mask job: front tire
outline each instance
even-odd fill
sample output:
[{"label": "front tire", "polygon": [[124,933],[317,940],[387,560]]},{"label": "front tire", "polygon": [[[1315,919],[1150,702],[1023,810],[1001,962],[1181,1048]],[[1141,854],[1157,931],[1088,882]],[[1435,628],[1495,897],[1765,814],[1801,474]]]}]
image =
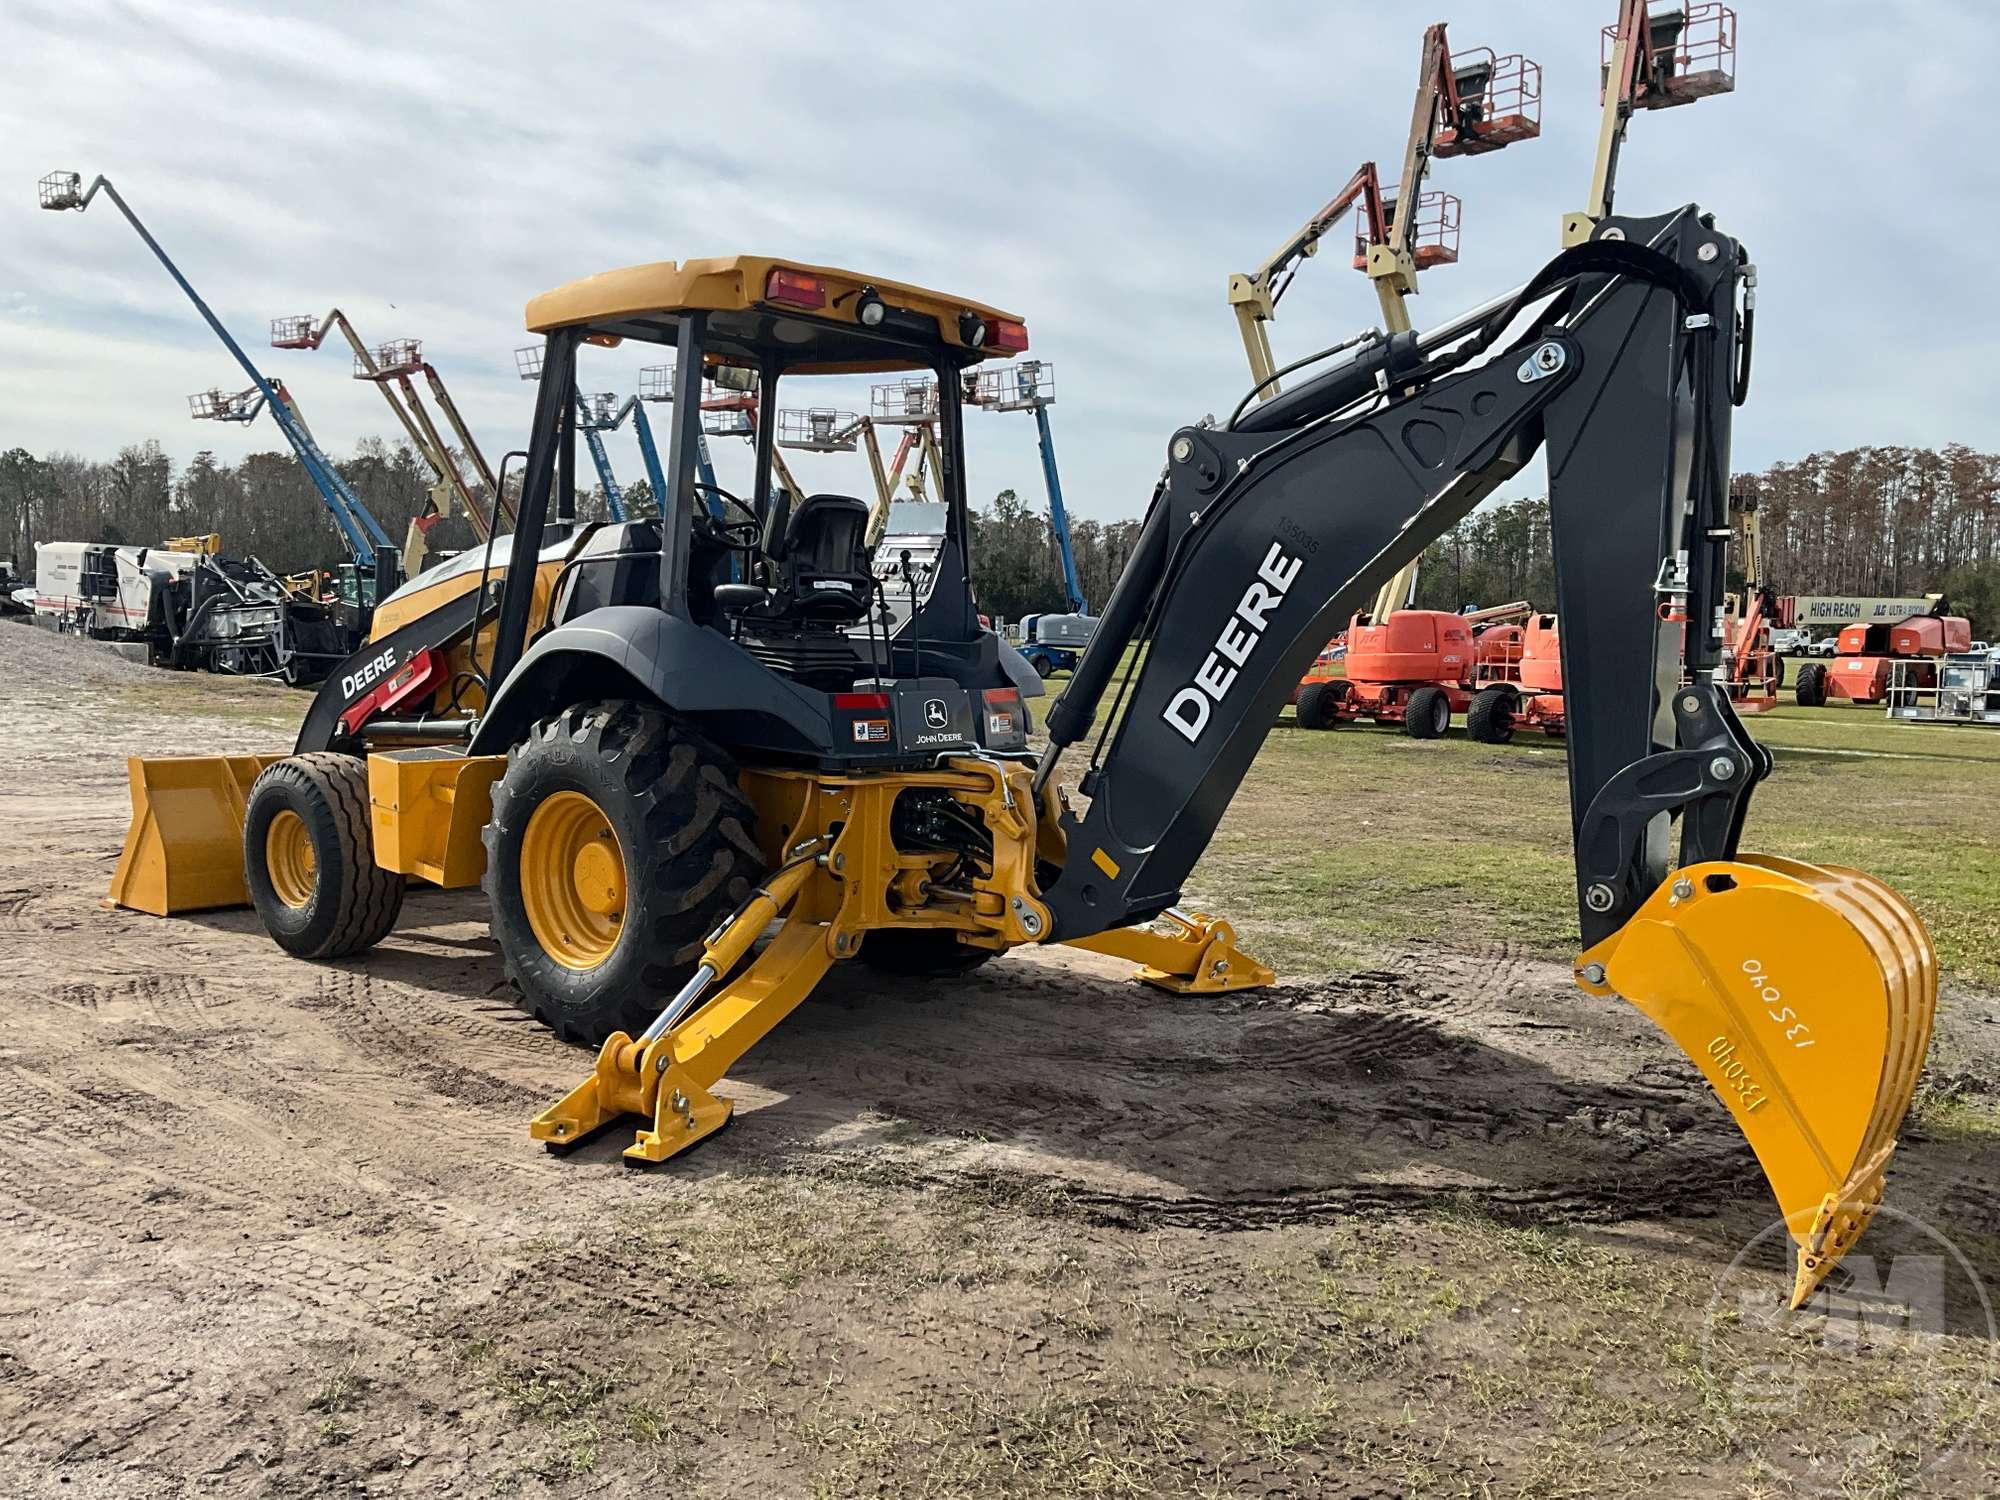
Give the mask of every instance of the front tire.
[{"label": "front tire", "polygon": [[484,883],[494,935],[520,1004],[567,1041],[595,1045],[616,1031],[639,1032],[695,971],[707,936],[749,897],[765,867],[751,833],[755,812],[737,783],[734,766],[720,750],[655,707],[626,702],[577,705],[538,723],[510,753],[507,771],[493,791]]},{"label": "front tire", "polygon": [[1410,696],[1405,706],[1404,721],[1406,733],[1417,739],[1436,739],[1444,737],[1450,727],[1451,705],[1446,689],[1433,684],[1418,688]]},{"label": "front tire", "polygon": [[1332,727],[1337,719],[1333,697],[1326,682],[1313,682],[1301,689],[1295,705],[1295,722],[1301,728],[1312,730],[1324,730]]},{"label": "front tire", "polygon": [[1828,669],[1822,662],[1804,662],[1800,667],[1794,683],[1795,698],[1798,705],[1808,707],[1824,706],[1826,701]]},{"label": "front tire", "polygon": [[1466,724],[1468,736],[1476,742],[1496,745],[1510,743],[1514,735],[1518,708],[1514,693],[1506,687],[1492,686],[1482,690],[1473,697],[1467,711]]},{"label": "front tire", "polygon": [[371,948],[394,927],[405,892],[405,876],[379,868],[373,857],[367,770],[363,760],[331,752],[314,752],[277,761],[257,778],[247,802],[244,829],[245,878],[253,904],[267,932],[286,951],[309,960],[345,957]]}]

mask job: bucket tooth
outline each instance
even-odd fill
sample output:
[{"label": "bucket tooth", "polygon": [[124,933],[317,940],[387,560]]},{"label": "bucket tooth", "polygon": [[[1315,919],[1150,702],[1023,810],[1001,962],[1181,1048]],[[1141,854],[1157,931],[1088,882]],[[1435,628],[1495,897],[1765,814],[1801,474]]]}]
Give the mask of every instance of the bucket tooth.
[{"label": "bucket tooth", "polygon": [[1580,975],[1601,964],[1604,983],[1664,1029],[1702,1070],[1754,1149],[1800,1253],[1792,1305],[1803,1305],[1865,1229],[1882,1200],[1885,1170],[1923,1065],[1935,1012],[1937,969],[1930,938],[1913,910],[1886,884],[1858,872],[1756,854],[1736,860],[1688,866],[1659,888],[1620,931],[1579,958]]}]

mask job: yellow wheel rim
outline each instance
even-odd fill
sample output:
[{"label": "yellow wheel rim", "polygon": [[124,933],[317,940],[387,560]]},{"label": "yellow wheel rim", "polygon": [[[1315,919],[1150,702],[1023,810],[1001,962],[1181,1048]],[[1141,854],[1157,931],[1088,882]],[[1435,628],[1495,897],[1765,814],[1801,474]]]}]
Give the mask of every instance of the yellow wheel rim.
[{"label": "yellow wheel rim", "polygon": [[303,908],[311,901],[316,883],[316,858],[309,832],[302,818],[294,811],[285,809],[278,812],[268,827],[265,842],[266,869],[276,895],[288,907]]},{"label": "yellow wheel rim", "polygon": [[625,866],[622,849],[607,819],[595,802],[582,793],[565,790],[547,797],[530,816],[521,844],[519,882],[528,923],[544,953],[573,971],[593,969],[608,959],[620,939],[626,903]]}]

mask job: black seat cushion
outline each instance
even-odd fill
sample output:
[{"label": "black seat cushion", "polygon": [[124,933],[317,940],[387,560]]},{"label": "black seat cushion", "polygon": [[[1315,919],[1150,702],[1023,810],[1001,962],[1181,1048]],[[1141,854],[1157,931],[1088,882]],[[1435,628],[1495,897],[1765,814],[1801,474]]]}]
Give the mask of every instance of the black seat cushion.
[{"label": "black seat cushion", "polygon": [[857,497],[832,494],[813,494],[801,501],[789,519],[778,561],[781,581],[782,610],[801,619],[843,624],[860,620],[867,612],[873,585],[866,538],[870,507]]}]

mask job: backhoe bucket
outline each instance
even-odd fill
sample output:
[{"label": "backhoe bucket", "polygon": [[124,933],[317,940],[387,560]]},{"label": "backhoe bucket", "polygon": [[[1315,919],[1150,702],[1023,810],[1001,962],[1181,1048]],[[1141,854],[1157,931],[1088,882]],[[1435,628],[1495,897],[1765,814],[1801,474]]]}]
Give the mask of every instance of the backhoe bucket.
[{"label": "backhoe bucket", "polygon": [[1929,935],[1913,910],[1887,885],[1861,872],[1748,854],[1736,861],[1699,864],[1677,871],[1618,933],[1579,957],[1577,968],[1585,989],[1621,995],[1666,1031],[1696,1063],[1732,1113],[1759,1160],[1801,1254],[1790,1304],[1801,1308],[1860,1234],[1882,1200],[1884,1172],[1926,1055],[1935,1008],[1938,971]]},{"label": "backhoe bucket", "polygon": [[282,755],[246,755],[211,757],[128,758],[132,815],[122,852],[108,896],[113,904],[166,917],[177,912],[248,904],[242,841],[247,795],[258,774]]}]

